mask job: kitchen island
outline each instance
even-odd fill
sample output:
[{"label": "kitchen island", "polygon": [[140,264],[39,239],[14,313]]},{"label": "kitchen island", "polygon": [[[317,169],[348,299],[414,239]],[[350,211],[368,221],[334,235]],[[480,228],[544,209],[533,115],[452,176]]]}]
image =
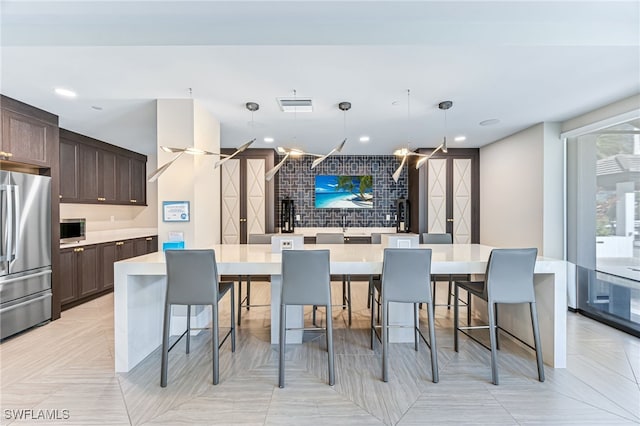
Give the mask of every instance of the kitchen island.
[{"label": "kitchen island", "polygon": [[[166,271],[164,253],[158,252],[115,263],[115,372],[128,372],[160,345],[166,287],[165,279]],[[538,257],[535,270],[535,287],[544,361],[555,368],[566,368],[566,266],[564,261]],[[271,341],[274,345],[278,341],[278,329],[281,277],[281,254],[272,252],[269,245],[227,244],[209,247],[215,249],[219,275],[271,275]],[[453,244],[449,245],[420,245],[432,249],[432,274],[484,274],[491,247],[474,244]],[[360,245],[305,245],[305,249],[331,249],[331,275],[352,274],[365,275],[382,273],[383,249],[381,245],[364,244]],[[500,325],[526,341],[532,341],[528,305],[500,306]],[[411,310],[391,308],[390,317],[391,323],[412,323]],[[302,322],[302,308],[291,306],[287,312],[287,327],[299,327]],[[287,332],[287,343],[301,343],[302,332]],[[391,338],[392,341],[406,341],[406,337],[414,334],[410,331]]]}]

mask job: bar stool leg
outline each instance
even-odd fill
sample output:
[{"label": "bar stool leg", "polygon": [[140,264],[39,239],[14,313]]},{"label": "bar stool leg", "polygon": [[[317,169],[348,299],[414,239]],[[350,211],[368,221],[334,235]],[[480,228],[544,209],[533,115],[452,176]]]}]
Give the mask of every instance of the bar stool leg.
[{"label": "bar stool leg", "polygon": [[237,323],[239,327],[241,324],[242,304],[242,276],[238,276],[238,298],[237,302],[238,316]]},{"label": "bar stool leg", "polygon": [[280,309],[280,317],[279,350],[279,387],[284,389],[284,384],[285,378],[284,374],[285,354],[286,332],[286,305],[281,304]]},{"label": "bar stool leg", "polygon": [[348,297],[347,304],[348,302],[348,325],[351,326],[352,324],[352,315],[351,290],[351,275],[348,275],[347,287]]},{"label": "bar stool leg", "polygon": [[414,350],[418,352],[419,336],[419,308],[418,303],[414,303]]},{"label": "bar stool leg", "polygon": [[217,301],[213,304],[212,310],[213,316],[212,342],[213,350],[213,384],[216,385],[219,383],[219,332],[218,334],[219,326],[218,304]]},{"label": "bar stool leg", "polygon": [[458,339],[458,334],[459,312],[459,287],[456,283],[454,290],[454,348],[455,352],[458,352],[458,346],[459,348]]},{"label": "bar stool leg", "polygon": [[232,352],[235,352],[236,344],[236,329],[234,324],[235,312],[234,313],[235,305],[234,303],[235,299],[235,292],[233,284],[230,290],[230,313],[231,319],[230,323],[231,331],[231,342]]},{"label": "bar stool leg", "polygon": [[497,360],[498,355],[496,345],[496,333],[495,310],[495,304],[493,301],[489,301],[488,306],[489,331],[490,337],[491,359],[492,381],[495,386],[499,384]]},{"label": "bar stool leg", "polygon": [[248,311],[250,310],[251,286],[251,276],[247,276],[247,280],[246,278],[247,284],[246,283],[247,291],[247,297],[246,310]]},{"label": "bar stool leg", "polygon": [[499,329],[498,324],[499,326],[498,315],[498,306],[497,302],[494,306],[495,329],[496,349],[500,351],[499,334]]},{"label": "bar stool leg", "polygon": [[[450,310],[451,306],[451,302],[452,284],[452,278],[450,274],[449,276],[448,290],[447,303],[447,310]],[[435,300],[434,298],[434,302],[435,304]]]},{"label": "bar stool leg", "polygon": [[190,352],[190,334],[191,326],[190,328],[191,312],[191,306],[187,304],[186,321],[186,327],[187,331],[186,332],[186,353],[189,354]]},{"label": "bar stool leg", "polygon": [[389,343],[388,338],[388,304],[384,299],[381,304],[382,318],[382,371],[383,381],[388,383],[388,347]]},{"label": "bar stool leg", "polygon": [[435,328],[434,311],[433,300],[431,303],[427,303],[428,318],[429,324],[429,338],[431,353],[432,375],[432,379],[433,383],[438,383],[439,380],[438,363],[437,347],[436,343]]},{"label": "bar stool leg", "polygon": [[542,351],[539,333],[539,328],[537,314],[536,303],[531,301],[530,306],[530,310],[531,314],[535,348],[539,380],[540,382],[544,382],[545,378],[543,360]]},{"label": "bar stool leg", "polygon": [[331,309],[331,305],[330,304],[326,306],[327,315],[326,316],[326,336],[328,356],[329,381],[329,385],[332,386],[335,384],[334,352],[333,341],[333,333]]},{"label": "bar stool leg", "polygon": [[161,387],[167,387],[168,365],[168,354],[170,330],[170,319],[171,305],[167,304],[165,306],[163,328],[162,352],[161,369]]}]

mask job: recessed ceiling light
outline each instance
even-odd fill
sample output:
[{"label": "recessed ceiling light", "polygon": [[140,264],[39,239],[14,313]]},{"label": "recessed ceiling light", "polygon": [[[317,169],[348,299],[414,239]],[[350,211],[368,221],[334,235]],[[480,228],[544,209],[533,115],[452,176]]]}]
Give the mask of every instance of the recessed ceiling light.
[{"label": "recessed ceiling light", "polygon": [[270,137],[265,137],[263,140],[265,141],[263,142],[270,143],[274,142],[274,138]]},{"label": "recessed ceiling light", "polygon": [[459,142],[465,141],[466,140],[466,136],[462,136],[462,135],[460,136],[456,136],[454,139],[454,141]]},{"label": "recessed ceiling light", "polygon": [[364,142],[365,143],[370,141],[370,137],[365,135],[366,136],[361,136],[359,139],[360,142]]},{"label": "recessed ceiling light", "polygon": [[73,91],[68,89],[60,88],[55,88],[55,93],[61,96],[72,98],[74,98],[77,96],[76,92]]},{"label": "recessed ceiling light", "polygon": [[489,126],[494,125],[500,123],[500,121],[501,120],[493,118],[495,119],[488,119],[480,122],[479,125],[482,126]]}]

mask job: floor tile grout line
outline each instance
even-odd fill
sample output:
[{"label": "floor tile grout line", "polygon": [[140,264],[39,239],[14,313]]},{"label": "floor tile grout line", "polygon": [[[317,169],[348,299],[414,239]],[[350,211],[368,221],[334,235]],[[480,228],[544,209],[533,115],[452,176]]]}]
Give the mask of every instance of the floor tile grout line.
[{"label": "floor tile grout line", "polygon": [[632,364],[630,358],[629,360],[629,355],[626,349],[627,348],[623,348],[624,353],[626,358],[629,365],[629,367],[634,377],[637,386],[640,391],[640,384],[639,379]]},{"label": "floor tile grout line", "polygon": [[[608,396],[599,391],[591,385],[583,380],[579,378],[572,373],[568,373],[572,376],[577,380],[610,402],[629,414],[636,419],[626,419],[633,421],[640,419],[639,417],[632,413],[628,411],[625,407],[620,405],[615,401],[611,400]],[[558,390],[551,391],[557,393],[571,399],[605,412],[609,413],[618,417],[625,418],[619,415],[620,414],[613,413],[601,407],[596,406],[586,401],[577,398],[562,391]]]},{"label": "floor tile grout line", "polygon": [[121,377],[117,376],[119,377],[116,377],[122,398],[124,403],[127,416],[129,420],[129,426],[133,426],[133,423],[131,417],[129,406],[125,397],[125,396],[124,392],[122,388]]}]

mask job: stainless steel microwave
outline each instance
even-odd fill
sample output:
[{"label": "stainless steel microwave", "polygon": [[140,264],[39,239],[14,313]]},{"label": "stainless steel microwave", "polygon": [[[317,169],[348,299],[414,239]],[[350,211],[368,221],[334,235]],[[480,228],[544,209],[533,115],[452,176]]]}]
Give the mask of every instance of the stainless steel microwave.
[{"label": "stainless steel microwave", "polygon": [[86,239],[86,219],[82,218],[75,218],[71,219],[61,219],[60,224],[60,239],[61,243],[67,243],[79,241]]}]

